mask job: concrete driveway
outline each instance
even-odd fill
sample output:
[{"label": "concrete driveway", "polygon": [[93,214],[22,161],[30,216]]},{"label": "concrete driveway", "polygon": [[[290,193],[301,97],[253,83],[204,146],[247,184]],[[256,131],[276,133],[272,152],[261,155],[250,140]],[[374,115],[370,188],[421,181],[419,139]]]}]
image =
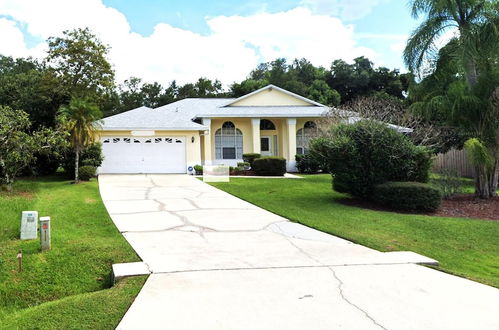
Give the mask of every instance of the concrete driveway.
[{"label": "concrete driveway", "polygon": [[99,182],[102,198],[115,224],[145,263],[151,273],[144,287],[119,325],[118,329],[407,329],[498,329],[499,290],[491,287],[433,270],[417,264],[435,264],[434,260],[409,252],[382,253],[289,221],[185,175],[100,175]]}]

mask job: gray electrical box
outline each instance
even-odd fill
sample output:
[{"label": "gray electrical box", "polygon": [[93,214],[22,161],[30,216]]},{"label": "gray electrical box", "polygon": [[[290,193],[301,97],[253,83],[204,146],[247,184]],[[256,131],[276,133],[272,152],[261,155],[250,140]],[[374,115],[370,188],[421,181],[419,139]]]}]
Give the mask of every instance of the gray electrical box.
[{"label": "gray electrical box", "polygon": [[36,211],[24,211],[22,212],[21,223],[21,228],[20,239],[23,240],[37,239],[38,227],[38,212]]}]

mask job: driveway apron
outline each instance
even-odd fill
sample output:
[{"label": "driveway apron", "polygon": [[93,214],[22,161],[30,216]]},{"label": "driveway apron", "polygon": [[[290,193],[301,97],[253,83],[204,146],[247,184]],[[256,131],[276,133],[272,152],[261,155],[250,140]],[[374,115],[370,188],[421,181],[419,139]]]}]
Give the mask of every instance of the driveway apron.
[{"label": "driveway apron", "polygon": [[235,197],[187,175],[100,175],[99,180],[100,192],[105,205],[115,224],[148,267],[151,273],[143,288],[119,325],[118,329],[415,329],[498,329],[499,290],[488,286],[437,271],[417,264],[435,264],[436,261],[411,252],[382,253],[292,222]]}]

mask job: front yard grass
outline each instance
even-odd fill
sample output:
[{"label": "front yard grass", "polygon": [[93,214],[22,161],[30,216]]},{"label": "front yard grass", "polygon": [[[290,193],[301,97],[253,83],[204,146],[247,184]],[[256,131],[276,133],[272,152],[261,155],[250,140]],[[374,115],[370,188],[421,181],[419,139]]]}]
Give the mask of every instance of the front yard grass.
[{"label": "front yard grass", "polygon": [[[33,180],[22,180],[17,182],[13,193],[0,192],[0,328],[88,328],[111,329],[115,327],[140,289],[144,279],[125,280],[120,286],[109,289],[111,282],[111,265],[115,263],[139,261],[138,257],[112,223],[100,198],[96,181],[86,182],[76,185],[55,176]],[[39,240],[19,241],[20,216],[22,210],[37,210],[40,216],[51,215],[52,239],[52,250],[41,253]],[[23,251],[23,271],[18,273],[16,255],[19,250]]]},{"label": "front yard grass", "polygon": [[440,265],[437,269],[481,282],[499,288],[499,221],[493,221],[459,218],[450,218],[377,211],[341,204],[338,200],[349,197],[331,190],[331,175],[313,175],[298,179],[266,179],[232,178],[230,183],[212,183],[216,187],[288,219],[381,251],[396,251],[407,250],[416,252],[438,260]]}]

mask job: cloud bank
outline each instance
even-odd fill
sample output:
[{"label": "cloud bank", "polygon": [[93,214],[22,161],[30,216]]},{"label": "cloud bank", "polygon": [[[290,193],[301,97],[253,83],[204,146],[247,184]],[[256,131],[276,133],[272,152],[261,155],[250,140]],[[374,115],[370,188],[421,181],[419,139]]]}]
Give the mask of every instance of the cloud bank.
[{"label": "cloud bank", "polygon": [[[99,0],[0,0],[0,54],[18,57],[43,57],[46,46],[45,41],[28,48],[23,31],[40,40],[59,35],[65,30],[80,27],[88,27],[105,43],[112,47],[108,58],[114,65],[118,82],[136,75],[146,81],[157,81],[165,85],[174,79],[181,83],[191,82],[202,76],[221,80],[225,85],[241,80],[260,62],[273,60],[278,57],[284,57],[289,59],[305,57],[314,64],[328,67],[333,59],[340,58],[349,61],[358,56],[366,56],[376,61],[378,55],[371,49],[359,46],[355,41],[353,26],[345,24],[338,18],[318,13],[315,9],[305,5],[287,11],[275,13],[260,12],[250,16],[221,16],[206,18],[211,33],[203,35],[187,30],[174,27],[165,22],[156,25],[151,35],[143,36],[132,31],[126,16],[118,10],[106,6]],[[374,2],[378,0],[364,0]]]}]

